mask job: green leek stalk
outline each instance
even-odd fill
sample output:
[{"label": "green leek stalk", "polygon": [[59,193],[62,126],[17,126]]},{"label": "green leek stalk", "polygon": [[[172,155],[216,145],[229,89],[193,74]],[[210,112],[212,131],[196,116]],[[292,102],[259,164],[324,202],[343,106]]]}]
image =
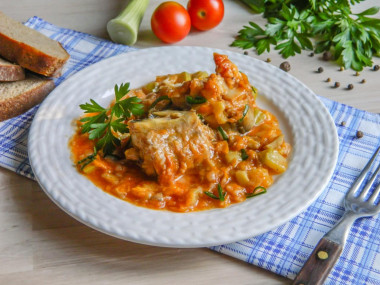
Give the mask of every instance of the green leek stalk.
[{"label": "green leek stalk", "polygon": [[128,45],[132,45],[136,42],[137,38],[138,31],[143,17],[149,3],[149,0],[131,0],[120,14],[115,18],[111,20],[107,24],[107,30],[110,37],[112,41],[123,44]]}]

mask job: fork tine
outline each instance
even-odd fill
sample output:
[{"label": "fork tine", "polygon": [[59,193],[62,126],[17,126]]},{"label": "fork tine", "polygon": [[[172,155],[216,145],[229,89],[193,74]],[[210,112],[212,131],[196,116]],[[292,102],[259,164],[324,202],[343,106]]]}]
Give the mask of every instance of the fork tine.
[{"label": "fork tine", "polygon": [[[369,203],[374,204],[380,193],[380,182],[375,189],[374,189],[372,194],[371,195],[368,200]],[[376,171],[373,175],[371,179],[372,184],[373,182],[380,171],[380,163],[379,165],[376,170]],[[379,205],[380,207],[380,203],[379,201]]]},{"label": "fork tine", "polygon": [[377,150],[372,157],[363,170],[355,182],[350,189],[347,194],[347,196],[354,197],[355,192],[359,189],[360,186],[370,169],[375,160],[376,157],[380,151],[380,145]]},{"label": "fork tine", "polygon": [[[364,200],[364,199],[368,193],[371,188],[373,184],[376,179],[376,177],[380,171],[380,163],[376,170],[372,176],[370,180],[366,185],[364,189],[362,191],[359,197],[360,198]],[[371,197],[374,195],[376,191],[374,191]],[[376,193],[375,198],[377,195]]]},{"label": "fork tine", "polygon": [[[368,201],[369,203],[374,204],[379,195],[380,191],[380,183],[373,192],[370,197]],[[380,207],[380,203],[379,201],[379,205]]]}]

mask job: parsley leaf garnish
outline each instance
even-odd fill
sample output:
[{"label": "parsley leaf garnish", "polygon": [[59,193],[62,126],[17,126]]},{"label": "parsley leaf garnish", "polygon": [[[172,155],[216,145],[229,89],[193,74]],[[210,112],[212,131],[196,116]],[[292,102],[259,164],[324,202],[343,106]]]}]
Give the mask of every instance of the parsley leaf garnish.
[{"label": "parsley leaf garnish", "polygon": [[140,104],[141,99],[135,96],[126,98],[125,97],[129,92],[130,83],[125,83],[127,84],[115,85],[114,89],[115,93],[115,103],[107,109],[104,108],[92,99],[90,99],[90,103],[81,104],[80,108],[89,115],[80,119],[80,121],[84,123],[81,127],[82,133],[88,133],[91,140],[97,140],[94,155],[98,150],[102,150],[104,155],[112,154],[116,147],[120,145],[120,139],[114,135],[115,132],[122,133],[127,133],[130,131],[124,121],[133,116],[140,116],[145,113],[143,104]]},{"label": "parsley leaf garnish", "polygon": [[91,126],[92,124],[101,123],[105,121],[107,117],[106,112],[108,111],[96,103],[93,99],[89,99],[91,103],[87,103],[80,105],[80,108],[86,112],[84,113],[97,113],[96,115],[84,117],[79,120],[86,123],[82,125],[82,133],[85,133],[90,131],[91,130]]}]

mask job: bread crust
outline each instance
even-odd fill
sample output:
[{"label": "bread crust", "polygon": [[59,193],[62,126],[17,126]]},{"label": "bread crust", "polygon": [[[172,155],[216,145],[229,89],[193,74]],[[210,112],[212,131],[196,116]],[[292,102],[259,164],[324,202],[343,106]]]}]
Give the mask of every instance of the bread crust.
[{"label": "bread crust", "polygon": [[59,77],[61,74],[64,65],[69,58],[69,55],[59,42],[58,43],[61,48],[66,55],[63,59],[57,58],[49,55],[25,43],[20,42],[13,39],[5,35],[0,32],[0,53],[3,57],[12,62],[16,62],[23,67],[39,74],[50,77]]},{"label": "bread crust", "polygon": [[10,65],[4,65],[0,64],[0,81],[17,81],[25,79],[25,74],[24,70],[21,66],[9,64]]},{"label": "bread crust", "polygon": [[54,89],[55,85],[53,80],[47,80],[43,82],[39,85],[34,88],[23,93],[19,95],[0,102],[0,122],[6,120],[24,113],[31,108],[36,105],[42,102],[45,97]]}]

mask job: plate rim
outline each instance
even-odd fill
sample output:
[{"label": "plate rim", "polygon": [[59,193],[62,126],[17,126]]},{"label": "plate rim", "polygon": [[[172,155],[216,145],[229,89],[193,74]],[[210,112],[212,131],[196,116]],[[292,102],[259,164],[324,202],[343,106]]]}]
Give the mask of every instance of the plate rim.
[{"label": "plate rim", "polygon": [[[33,133],[37,127],[37,121],[35,119],[40,117],[45,105],[49,104],[49,100],[64,87],[76,81],[83,75],[90,70],[94,70],[100,66],[104,65],[108,61],[114,61],[119,58],[132,56],[137,53],[138,54],[151,53],[157,51],[170,49],[179,50],[193,48],[215,52],[218,52],[230,55],[242,56],[242,55],[232,51],[206,47],[180,46],[171,46],[169,47],[156,47],[130,51],[126,53],[120,54],[100,61],[83,69],[71,76],[63,82],[55,89],[48,96],[41,105],[34,118],[31,126],[28,141],[28,152],[32,169],[38,182],[41,187],[51,200],[72,217],[84,224],[92,228],[109,235],[126,240],[151,245],[169,247],[198,247],[211,246],[228,243],[252,237],[253,236],[249,234],[244,237],[234,238],[225,238],[216,243],[208,241],[203,243],[198,241],[192,244],[185,244],[181,242],[176,243],[170,242],[171,243],[154,242],[147,240],[135,239],[132,237],[127,237],[100,227],[90,221],[75,213],[73,213],[54,196],[48,188],[44,179],[40,179],[40,174],[36,167],[38,163],[33,154]],[[330,114],[327,109],[310,88],[296,78],[271,65],[267,66],[274,69],[278,72],[282,72],[282,75],[295,82],[299,86],[308,91],[309,95],[313,97],[325,111],[328,115],[327,120],[334,131],[333,133],[335,140],[334,148],[335,148],[332,166],[327,174],[323,182],[318,191],[314,191],[314,196],[305,203],[290,214],[278,218],[276,223],[272,225],[268,225],[262,233],[266,232],[279,226],[285,223],[298,215],[313,203],[326,187],[334,171],[338,155],[339,143],[338,137],[334,122]],[[255,58],[249,57],[249,60],[262,64],[261,61]],[[188,215],[192,213],[174,213],[178,215]],[[124,200],[123,203],[129,203]],[[112,196],[115,199],[121,200]]]}]

